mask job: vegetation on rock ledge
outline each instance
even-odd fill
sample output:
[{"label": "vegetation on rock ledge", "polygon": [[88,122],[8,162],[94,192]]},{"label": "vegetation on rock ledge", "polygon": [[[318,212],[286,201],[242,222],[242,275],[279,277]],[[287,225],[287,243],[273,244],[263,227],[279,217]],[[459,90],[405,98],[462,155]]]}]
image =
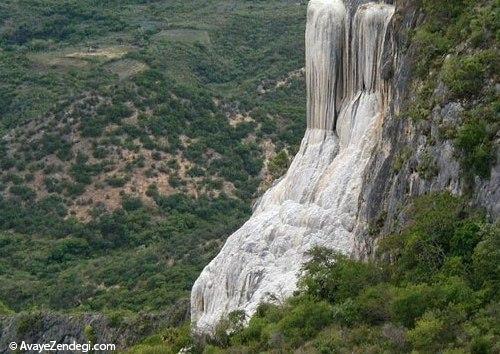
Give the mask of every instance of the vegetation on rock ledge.
[{"label": "vegetation on rock ledge", "polygon": [[189,331],[179,330],[174,338],[167,336],[171,329],[133,349],[130,353],[174,353],[182,347],[192,347],[193,352],[214,353],[256,353],[263,352],[280,353],[297,351],[305,353],[494,353],[499,351],[500,333],[498,326],[498,312],[500,308],[500,230],[498,226],[488,224],[481,213],[468,207],[465,200],[446,194],[431,194],[417,199],[407,213],[413,216],[401,233],[383,237],[375,259],[365,262],[356,261],[329,250],[319,248],[311,251],[311,260],[304,265],[299,292],[284,303],[266,303],[261,305],[246,327],[242,326],[245,316],[237,312],[221,323],[213,338],[201,344],[189,338]]},{"label": "vegetation on rock ledge", "polygon": [[498,24],[498,2],[494,0],[457,0],[441,2],[424,0],[421,6],[426,15],[424,22],[416,30],[413,37],[415,55],[414,63],[416,78],[414,82],[416,96],[403,115],[411,118],[417,122],[433,119],[435,107],[442,107],[452,102],[458,102],[463,109],[458,126],[444,127],[443,139],[453,139],[465,175],[471,180],[476,176],[488,178],[496,157],[495,144],[500,126],[498,117],[500,106],[496,84],[499,65],[498,46],[500,31]]}]

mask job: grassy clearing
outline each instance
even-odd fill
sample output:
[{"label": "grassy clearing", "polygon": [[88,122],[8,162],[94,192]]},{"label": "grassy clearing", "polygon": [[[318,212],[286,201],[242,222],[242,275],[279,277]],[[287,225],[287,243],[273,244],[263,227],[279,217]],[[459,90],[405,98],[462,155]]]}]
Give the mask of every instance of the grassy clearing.
[{"label": "grassy clearing", "polygon": [[148,69],[147,65],[139,61],[131,59],[121,59],[123,60],[114,61],[106,65],[106,69],[112,73],[117,75],[121,80],[126,79],[141,73]]},{"label": "grassy clearing", "polygon": [[161,31],[152,37],[154,38],[152,39],[161,41],[165,40],[170,41],[175,41],[187,43],[199,43],[205,45],[210,45],[210,37],[208,31],[203,30],[189,29],[171,29]]}]

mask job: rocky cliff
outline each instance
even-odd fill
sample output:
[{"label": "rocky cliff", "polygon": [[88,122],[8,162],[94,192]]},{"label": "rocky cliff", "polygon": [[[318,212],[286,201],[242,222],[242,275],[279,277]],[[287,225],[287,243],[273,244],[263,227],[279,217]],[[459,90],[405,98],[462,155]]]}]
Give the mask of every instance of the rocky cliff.
[{"label": "rocky cliff", "polygon": [[0,316],[0,353],[9,353],[9,343],[14,342],[20,345],[21,341],[31,344],[36,343],[40,344],[54,342],[61,344],[70,344],[74,342],[80,344],[86,344],[90,341],[95,344],[115,344],[117,349],[125,349],[136,343],[145,337],[152,334],[165,327],[178,325],[188,319],[188,305],[185,301],[181,301],[167,312],[156,314],[142,314],[132,317],[108,316],[101,314],[79,314],[71,315],[46,312],[24,313],[7,316]]},{"label": "rocky cliff", "polygon": [[307,251],[316,246],[325,246],[351,255],[356,248],[356,235],[363,226],[364,220],[360,220],[359,207],[363,181],[391,101],[391,88],[383,77],[384,48],[395,45],[388,28],[395,9],[393,5],[382,3],[345,2],[338,0],[311,0],[308,7],[306,37],[307,129],[300,148],[286,175],[260,199],[250,220],[231,236],[219,254],[204,270],[194,285],[191,300],[192,319],[200,331],[211,331],[220,319],[232,311],[242,309],[250,316],[259,304],[272,298],[282,299],[291,295],[296,288],[297,276],[302,263],[307,259]]},{"label": "rocky cliff", "polygon": [[[363,182],[363,195],[360,199],[360,218],[365,220],[364,229],[357,234],[356,253],[360,258],[368,257],[374,250],[376,243],[374,236],[397,230],[407,217],[405,207],[412,198],[432,192],[448,191],[456,195],[467,196],[476,207],[485,209],[491,221],[496,221],[500,213],[500,166],[498,162],[498,150],[493,149],[492,163],[486,176],[473,175],[460,163],[463,153],[456,146],[455,135],[445,132],[451,130],[455,132],[463,126],[467,110],[481,104],[480,99],[471,96],[459,99],[450,94],[450,88],[445,85],[439,72],[430,68],[424,75],[425,79],[434,81],[430,95],[428,113],[421,119],[410,119],[409,112],[415,105],[425,80],[417,79],[414,71],[422,45],[412,35],[415,29],[427,21],[420,2],[405,0],[395,1],[396,12],[391,21],[389,32],[392,40],[386,42],[382,77],[388,81],[393,93],[387,117],[384,121]],[[470,43],[455,43],[456,52],[470,51]],[[498,91],[493,82],[486,80],[481,84],[488,89]],[[493,124],[493,145],[498,147],[499,137]]]},{"label": "rocky cliff", "polygon": [[[404,0],[384,3],[370,3],[363,1],[312,0],[309,4],[306,37],[306,77],[308,88],[308,127],[300,149],[286,175],[258,201],[252,217],[243,227],[230,237],[219,255],[206,267],[193,287],[191,302],[192,320],[199,331],[211,331],[220,319],[232,311],[242,309],[250,316],[260,302],[285,298],[295,290],[298,273],[309,249],[317,244],[362,258],[370,257],[375,247],[377,236],[397,231],[399,222],[405,219],[405,205],[413,197],[435,191],[447,190],[458,195],[468,195],[473,203],[486,209],[493,220],[499,215],[499,167],[494,162],[487,176],[478,177],[465,172],[460,150],[456,147],[454,137],[442,133],[448,127],[458,130],[462,123],[465,107],[473,105],[475,101],[455,99],[440,76],[429,70],[424,76],[433,83],[425,119],[410,119],[408,112],[421,100],[422,81],[415,78],[414,69],[421,45],[413,36],[413,30],[425,21],[420,2]],[[493,144],[498,145],[498,133]]]}]

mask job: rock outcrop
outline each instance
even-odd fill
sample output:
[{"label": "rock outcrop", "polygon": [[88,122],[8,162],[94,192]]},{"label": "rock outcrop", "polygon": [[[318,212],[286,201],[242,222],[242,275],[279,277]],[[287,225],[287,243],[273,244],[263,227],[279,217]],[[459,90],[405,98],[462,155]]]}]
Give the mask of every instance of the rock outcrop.
[{"label": "rock outcrop", "polygon": [[[425,19],[418,1],[400,0],[373,3],[361,0],[311,0],[309,4],[306,37],[306,75],[308,104],[307,129],[299,151],[286,175],[257,201],[252,218],[229,238],[220,253],[204,270],[194,285],[191,298],[191,319],[199,332],[210,332],[221,318],[234,310],[240,309],[251,315],[262,301],[290,296],[296,288],[297,277],[309,249],[314,246],[324,246],[363,259],[371,256],[376,246],[377,236],[396,231],[407,219],[405,207],[414,197],[432,192],[447,191],[457,195],[469,194],[472,203],[486,210],[491,220],[498,220],[500,213],[500,168],[497,157],[489,178],[476,177],[471,185],[459,161],[459,154],[450,138],[443,138],[440,132],[443,126],[461,126],[465,102],[437,99],[430,116],[418,122],[401,115],[411,103],[414,60],[419,50],[409,34]],[[432,97],[445,97],[447,88],[439,82]]]},{"label": "rock outcrop", "polygon": [[382,76],[385,43],[388,39],[387,30],[395,9],[393,5],[370,2],[344,2],[340,0],[311,0],[308,7],[306,35],[306,73],[308,106],[307,129],[300,148],[285,176],[260,199],[250,220],[229,238],[220,253],[203,271],[193,287],[191,299],[191,315],[197,329],[202,332],[210,332],[222,317],[235,310],[240,309],[251,315],[260,303],[271,297],[282,298],[290,296],[296,288],[297,276],[309,250],[315,246],[324,246],[349,254],[354,252],[357,230],[364,227],[359,223],[359,206],[361,202],[363,181],[391,99],[391,89]]},{"label": "rock outcrop", "polygon": [[[491,221],[498,221],[500,214],[500,169],[498,154],[492,167],[490,177],[486,179],[477,177],[471,184],[459,163],[460,153],[455,147],[452,140],[443,137],[441,133],[443,127],[448,126],[459,127],[463,122],[464,102],[442,99],[446,94],[447,89],[441,81],[433,94],[436,102],[431,114],[426,120],[414,121],[402,115],[416,94],[411,91],[413,78],[412,72],[419,49],[410,36],[411,30],[423,22],[424,17],[417,2],[410,0],[395,0],[396,11],[389,24],[388,35],[390,39],[386,40],[383,56],[382,76],[390,87],[392,98],[367,169],[363,178],[362,195],[359,206],[359,228],[356,234],[355,249],[354,254],[359,258],[366,258],[371,256],[376,247],[377,238],[372,236],[397,231],[407,218],[405,207],[415,197],[429,193],[447,191],[456,195],[469,195],[471,201],[475,206],[485,209]],[[500,142],[497,137],[496,146]]]},{"label": "rock outcrop", "polygon": [[96,344],[115,344],[117,349],[123,350],[138,342],[145,337],[152,334],[165,327],[180,325],[187,320],[189,304],[185,301],[180,301],[167,312],[155,314],[142,314],[129,318],[114,318],[101,314],[76,314],[72,315],[46,312],[23,313],[7,316],[0,316],[0,353],[10,353],[9,344],[15,341],[19,346],[22,340],[29,344],[37,343],[41,344],[53,341],[59,344],[70,344],[74,342],[80,344],[86,344],[90,341]]}]

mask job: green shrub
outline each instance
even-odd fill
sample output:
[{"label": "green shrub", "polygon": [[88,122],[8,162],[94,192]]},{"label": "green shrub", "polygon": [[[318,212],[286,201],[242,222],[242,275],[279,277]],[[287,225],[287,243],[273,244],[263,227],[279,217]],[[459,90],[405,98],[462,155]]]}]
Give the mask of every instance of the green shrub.
[{"label": "green shrub", "polygon": [[340,303],[334,304],[332,311],[332,316],[335,322],[344,325],[352,325],[360,321],[361,317],[360,308],[359,304],[352,299],[349,298],[344,301]]},{"label": "green shrub", "polygon": [[309,295],[319,299],[326,300],[332,303],[340,302],[358,294],[365,288],[378,282],[382,275],[377,267],[369,263],[358,262],[334,251],[321,248],[314,248],[309,253],[311,260],[306,263],[303,267],[303,276],[300,281],[300,287]]},{"label": "green shrub", "polygon": [[455,197],[448,193],[441,194],[432,194],[418,198],[408,212],[414,214],[413,223],[400,235],[393,235],[382,240],[378,252],[382,254],[387,252],[397,259],[398,268],[393,269],[395,277],[401,277],[414,282],[424,282],[429,280],[429,274],[436,274],[444,263],[446,256],[450,252],[452,236],[467,222],[477,223],[473,215],[470,220],[464,221],[473,211],[467,209],[464,200]]},{"label": "green shrub", "polygon": [[265,319],[260,316],[256,314],[256,315],[252,317],[248,324],[243,330],[238,333],[235,333],[231,339],[231,344],[234,345],[245,344],[254,347],[259,347],[263,346],[264,338],[264,331],[270,320]]},{"label": "green shrub", "polygon": [[427,312],[422,318],[417,321],[415,328],[408,332],[408,339],[415,349],[427,352],[438,352],[437,348],[441,347],[442,344],[439,340],[442,336],[444,330],[445,324],[441,318],[432,312]]},{"label": "green shrub", "polygon": [[246,313],[242,310],[237,310],[229,313],[227,317],[220,320],[215,329],[214,333],[210,337],[210,342],[215,344],[220,347],[225,347],[229,346],[230,342],[230,337],[231,333],[237,333],[242,331],[245,323],[246,317]]},{"label": "green shrub", "polygon": [[174,351],[162,344],[139,344],[126,351],[126,353],[131,354],[175,354],[179,352]]},{"label": "green shrub", "polygon": [[423,0],[422,5],[424,10],[428,16],[433,26],[438,26],[444,27],[444,25],[459,16],[469,5],[474,3],[474,0],[448,0],[444,2],[437,2],[430,0]]},{"label": "green shrub", "polygon": [[17,196],[26,201],[35,199],[36,197],[36,192],[32,189],[29,187],[22,185],[14,185],[9,188],[9,192],[12,194]]},{"label": "green shrub", "polygon": [[0,302],[0,316],[6,316],[14,314],[14,311],[13,311],[6,306],[1,300]]},{"label": "green shrub", "polygon": [[79,183],[73,183],[66,181],[63,184],[67,195],[73,197],[80,195],[84,193],[86,188],[85,184]]},{"label": "green shrub", "polygon": [[290,162],[290,160],[288,154],[286,150],[281,150],[275,157],[269,161],[268,169],[273,178],[277,178],[283,176],[286,172],[289,166]]},{"label": "green shrub", "polygon": [[406,147],[400,151],[397,156],[395,156],[393,163],[393,170],[397,173],[399,172],[408,161],[411,157],[413,153],[411,149],[412,148]]},{"label": "green shrub", "polygon": [[324,301],[318,301],[307,298],[303,298],[278,322],[278,327],[282,332],[284,336],[285,342],[293,347],[296,347],[314,336],[323,328],[332,323],[333,319],[332,314],[332,309],[331,305]]},{"label": "green shrub", "polygon": [[487,127],[487,122],[478,119],[474,119],[467,122],[459,128],[455,142],[456,145],[460,150],[463,155],[461,159],[463,163],[465,170],[485,178],[489,176],[492,163],[494,159],[492,148]]},{"label": "green shrub", "polygon": [[328,327],[318,334],[318,335],[314,341],[314,347],[319,353],[324,354],[336,353],[341,351],[345,346],[345,340],[342,334],[342,329],[338,327]]},{"label": "green shrub", "polygon": [[391,305],[397,291],[394,287],[385,283],[382,283],[365,289],[358,297],[357,300],[360,315],[360,319],[368,323],[375,324],[386,322],[391,319]]},{"label": "green shrub", "polygon": [[137,197],[125,196],[127,197],[122,198],[122,208],[127,211],[132,211],[137,210],[143,208],[144,204],[141,198]]},{"label": "green shrub", "polygon": [[397,290],[391,305],[391,318],[395,321],[407,327],[413,327],[417,319],[425,313],[428,309],[433,307],[434,298],[435,294],[434,290],[431,286],[423,284],[415,285],[412,284]]},{"label": "green shrub", "polygon": [[482,289],[488,294],[490,298],[500,293],[500,269],[497,264],[500,264],[500,230],[497,224],[496,226],[486,227],[481,231],[483,238],[476,246],[473,252],[472,259],[472,268],[471,281],[476,289]]},{"label": "green shrub", "polygon": [[64,187],[61,181],[58,179],[54,177],[47,177],[44,179],[44,183],[46,188],[49,193],[60,193],[63,191]]},{"label": "green shrub", "polygon": [[106,179],[106,182],[109,186],[117,188],[122,187],[128,182],[129,178],[126,176],[120,176],[114,175],[116,176],[111,176]]},{"label": "green shrub", "polygon": [[90,247],[87,241],[83,239],[69,237],[64,239],[58,240],[51,251],[49,257],[50,260],[56,262],[61,262],[73,259],[79,257],[83,257],[89,253]]},{"label": "green shrub", "polygon": [[489,51],[485,51],[473,55],[453,57],[445,61],[443,68],[442,77],[443,81],[450,89],[454,97],[461,98],[465,97],[476,96],[480,93],[481,89],[485,83],[486,74],[488,73],[496,57],[494,53]]},{"label": "green shrub", "polygon": [[429,152],[424,152],[420,158],[420,162],[418,166],[417,167],[417,171],[422,178],[428,180],[438,175],[439,171],[436,160],[435,159]]},{"label": "green shrub", "polygon": [[29,313],[21,313],[17,319],[17,335],[23,338],[28,335],[33,334],[39,333],[43,330],[44,320],[44,315],[40,312],[35,312]]},{"label": "green shrub", "polygon": [[418,55],[415,61],[415,72],[417,76],[422,78],[428,75],[432,67],[433,62],[436,57],[444,58],[444,56],[450,48],[452,43],[447,37],[438,32],[434,32],[429,26],[422,26],[416,30],[413,40],[418,49]]},{"label": "green shrub", "polygon": [[97,114],[104,117],[105,121],[111,123],[119,123],[122,119],[127,117],[132,114],[132,110],[123,103],[117,103],[119,104],[107,105],[100,105],[97,111]]},{"label": "green shrub", "polygon": [[109,155],[109,151],[103,146],[94,146],[92,156],[97,159],[101,159],[105,158]]},{"label": "green shrub", "polygon": [[154,338],[144,341],[144,344],[163,344],[158,348],[163,348],[162,351],[169,353],[177,353],[183,348],[187,348],[193,345],[193,341],[190,335],[191,333],[191,328],[187,323],[179,327],[171,327],[164,330],[160,333],[160,337],[161,341],[159,342]]},{"label": "green shrub", "polygon": [[23,181],[22,177],[17,174],[13,173],[7,173],[2,176],[2,181],[6,183],[8,182],[12,182],[15,185],[19,185],[23,183]]},{"label": "green shrub", "polygon": [[90,325],[86,325],[84,328],[84,333],[86,340],[90,342],[95,344],[97,340],[97,337],[94,328]]},{"label": "green shrub", "polygon": [[123,310],[113,310],[115,311],[106,312],[106,316],[108,320],[109,326],[113,328],[119,328],[126,323],[127,318],[133,316],[133,315],[134,314],[129,311]]}]

